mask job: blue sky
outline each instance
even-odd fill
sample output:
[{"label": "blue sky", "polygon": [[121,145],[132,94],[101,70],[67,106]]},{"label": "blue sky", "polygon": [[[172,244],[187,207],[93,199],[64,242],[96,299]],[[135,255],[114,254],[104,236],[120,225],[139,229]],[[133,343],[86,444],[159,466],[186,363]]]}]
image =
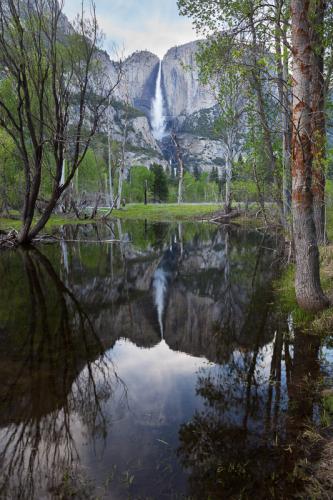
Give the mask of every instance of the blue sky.
[{"label": "blue sky", "polygon": [[[196,38],[196,34],[192,28],[190,20],[179,16],[177,7],[176,0],[95,0],[99,24],[106,37],[105,48],[111,53],[115,43],[119,52],[124,51],[126,56],[137,50],[150,50],[161,58],[170,47],[188,42]],[[65,12],[71,21],[80,8],[81,0],[65,0]]]}]

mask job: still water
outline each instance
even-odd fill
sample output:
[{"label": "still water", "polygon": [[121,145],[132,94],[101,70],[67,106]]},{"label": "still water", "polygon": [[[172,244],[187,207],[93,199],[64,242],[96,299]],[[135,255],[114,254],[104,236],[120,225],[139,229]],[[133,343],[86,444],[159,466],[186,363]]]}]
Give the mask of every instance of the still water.
[{"label": "still water", "polygon": [[314,383],[328,376],[332,368],[332,349],[321,346],[317,337],[302,334],[294,330],[291,317],[280,314],[273,302],[272,285],[279,263],[279,243],[276,238],[259,231],[203,224],[154,224],[116,221],[109,226],[64,227],[62,243],[0,254],[0,439],[1,499],[103,498],[108,499],[154,499],[285,498],[297,487],[297,480],[288,481],[299,457],[293,445],[304,427],[321,419],[321,409]]}]

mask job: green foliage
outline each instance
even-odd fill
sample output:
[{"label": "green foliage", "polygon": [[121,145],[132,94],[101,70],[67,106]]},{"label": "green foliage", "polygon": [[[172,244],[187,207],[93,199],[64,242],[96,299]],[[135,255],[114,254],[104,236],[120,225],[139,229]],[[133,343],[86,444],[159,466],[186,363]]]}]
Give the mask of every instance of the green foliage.
[{"label": "green foliage", "polygon": [[238,202],[252,202],[257,201],[257,187],[254,181],[250,180],[237,180],[237,179],[232,182],[232,187],[233,195],[234,199]]},{"label": "green foliage", "polygon": [[21,163],[16,154],[16,148],[13,140],[4,130],[0,130],[0,210],[12,208],[18,208],[20,204],[20,192],[22,192],[21,180],[22,168]]},{"label": "green foliage", "polygon": [[129,179],[124,182],[123,189],[123,194],[128,203],[144,203],[145,183],[147,181],[148,200],[151,195],[153,188],[155,178],[154,173],[150,170],[143,166],[135,166],[130,169],[129,175]]},{"label": "green foliage", "polygon": [[187,117],[182,125],[182,132],[188,133],[196,136],[205,137],[211,139],[217,139],[217,134],[214,128],[214,121],[216,117],[214,111],[215,110],[209,109],[203,109],[196,112]]},{"label": "green foliage", "polygon": [[112,99],[111,102],[112,107],[117,111],[119,111],[127,114],[128,119],[130,120],[138,117],[145,116],[145,114],[141,111],[136,108],[116,99]]},{"label": "green foliage", "polygon": [[150,169],[154,177],[152,185],[152,196],[154,201],[164,202],[168,200],[168,192],[169,194],[168,181],[167,176],[162,166],[157,164],[153,164]]},{"label": "green foliage", "polygon": [[107,166],[105,160],[99,155],[91,148],[89,148],[83,160],[78,173],[78,186],[79,192],[86,191],[90,192],[94,192],[101,191],[105,184],[105,180],[108,174],[107,171]]},{"label": "green foliage", "polygon": [[211,172],[209,176],[209,181],[212,182],[217,182],[215,183],[219,184],[219,180],[218,169],[217,167],[213,167]]}]

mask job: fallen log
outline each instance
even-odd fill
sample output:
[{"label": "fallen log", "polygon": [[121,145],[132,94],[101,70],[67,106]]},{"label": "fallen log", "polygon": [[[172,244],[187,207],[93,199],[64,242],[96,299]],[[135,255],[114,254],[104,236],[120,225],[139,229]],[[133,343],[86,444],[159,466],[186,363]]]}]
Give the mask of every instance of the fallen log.
[{"label": "fallen log", "polygon": [[220,222],[222,223],[227,222],[233,219],[238,218],[246,213],[244,212],[243,212],[236,210],[238,211],[230,211],[232,212],[226,214],[224,213],[215,214],[215,216],[211,218],[210,219],[211,222]]}]

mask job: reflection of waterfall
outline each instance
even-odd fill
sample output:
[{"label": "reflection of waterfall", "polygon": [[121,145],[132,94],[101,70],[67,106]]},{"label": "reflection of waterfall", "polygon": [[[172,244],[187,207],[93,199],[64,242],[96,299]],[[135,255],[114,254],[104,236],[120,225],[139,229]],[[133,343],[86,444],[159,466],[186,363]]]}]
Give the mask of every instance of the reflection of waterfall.
[{"label": "reflection of waterfall", "polygon": [[165,252],[153,276],[152,285],[154,302],[157,312],[162,340],[164,336],[163,319],[167,302],[167,297],[170,286],[176,272],[179,254],[179,247],[176,243],[172,243],[171,247]]},{"label": "reflection of waterfall", "polygon": [[66,277],[69,273],[69,269],[68,254],[67,243],[63,240],[61,240],[61,245],[62,261],[64,269],[66,273]]},{"label": "reflection of waterfall", "polygon": [[154,137],[158,140],[160,140],[164,137],[165,133],[165,123],[164,108],[162,86],[162,63],[160,60],[158,73],[156,81],[156,85],[155,96],[152,102],[151,117],[152,129]]},{"label": "reflection of waterfall", "polygon": [[65,177],[66,179],[65,171],[66,169],[65,164],[65,160],[63,160],[62,170],[61,175],[60,185],[63,186],[65,183]]},{"label": "reflection of waterfall", "polygon": [[158,268],[154,274],[153,280],[154,302],[157,310],[158,318],[161,334],[163,340],[163,316],[165,308],[167,290],[168,282],[168,273],[164,270]]}]

